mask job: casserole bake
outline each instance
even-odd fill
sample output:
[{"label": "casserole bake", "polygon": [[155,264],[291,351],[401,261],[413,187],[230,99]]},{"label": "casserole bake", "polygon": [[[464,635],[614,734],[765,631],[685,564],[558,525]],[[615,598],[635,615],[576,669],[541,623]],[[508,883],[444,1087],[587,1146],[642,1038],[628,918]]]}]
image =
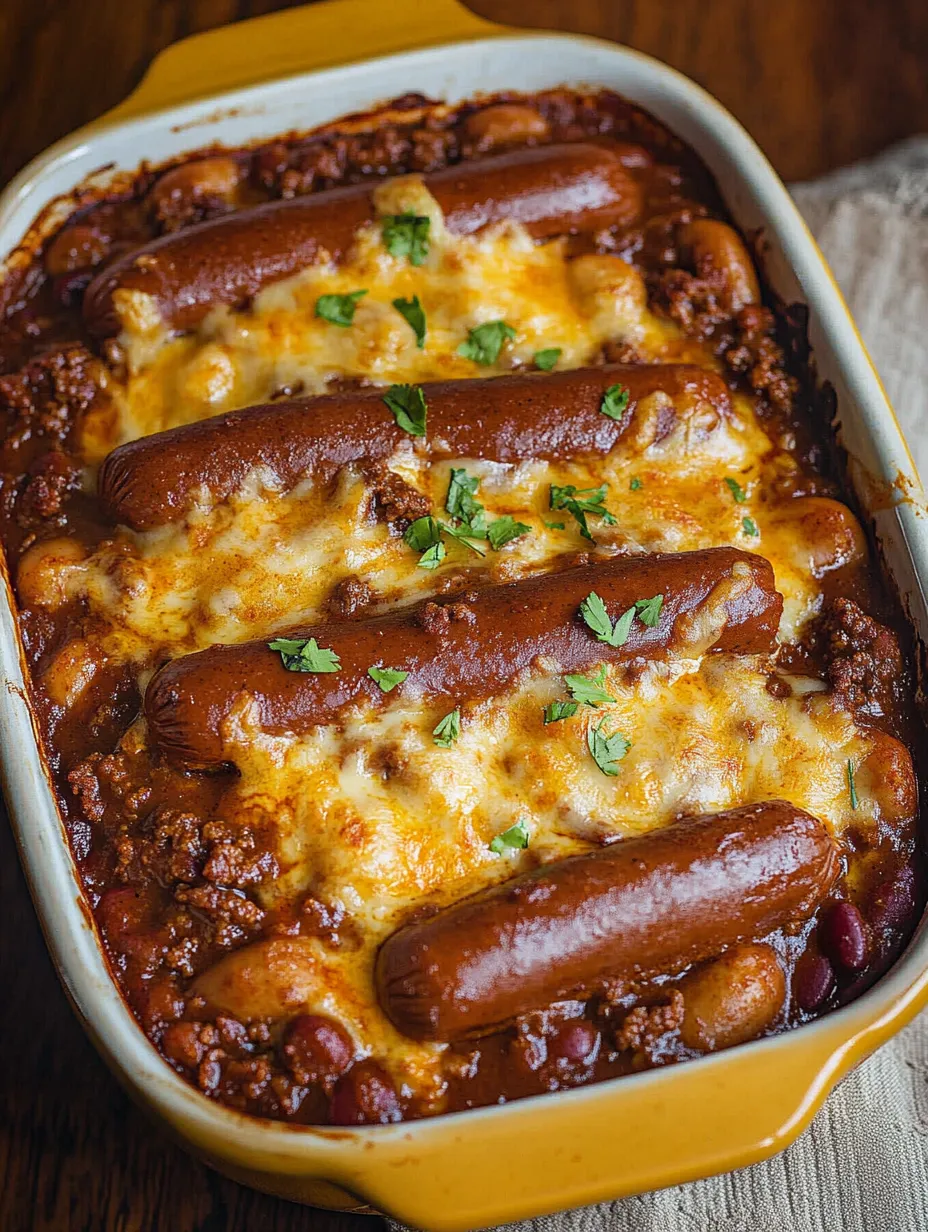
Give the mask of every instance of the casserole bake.
[{"label": "casserole bake", "polygon": [[[440,1218],[448,1221],[455,1220],[463,1224],[470,1222],[486,1221],[487,1213],[482,1213],[478,1214],[473,1206],[469,1207],[455,1203],[454,1209],[440,1213],[433,1211],[426,1216],[421,1213],[419,1215],[420,1221],[437,1222]],[[343,1180],[352,1174],[352,1169],[359,1166],[359,1161],[356,1152],[351,1158],[350,1162],[346,1159],[342,1159],[341,1163],[336,1164],[333,1157],[331,1164],[333,1170],[327,1174]],[[577,1171],[582,1172],[591,1167],[595,1169],[601,1165],[597,1163],[597,1151],[591,1150],[588,1154],[584,1153],[583,1157],[575,1162],[574,1167]],[[595,1182],[587,1188],[582,1188],[582,1197],[587,1198],[599,1194],[616,1190],[615,1178],[613,1173],[608,1183],[608,1187],[597,1186]],[[376,1143],[384,1144],[389,1142],[389,1136],[394,1131],[386,1130],[382,1131],[378,1130],[376,1134],[381,1135],[379,1138],[371,1138],[372,1146],[370,1149],[376,1152],[381,1150],[381,1146]],[[574,1200],[581,1196],[581,1190],[577,1188],[570,1189],[569,1187],[560,1192],[559,1197],[553,1200],[566,1202]],[[649,1172],[646,1169],[639,1173],[635,1181],[631,1181],[627,1182],[633,1184],[640,1183],[652,1183],[660,1174],[653,1171]],[[707,1151],[711,1152],[711,1132],[708,1136],[708,1140],[701,1144],[697,1154],[701,1153],[702,1167],[711,1157],[711,1155],[707,1155]],[[570,1105],[570,1101],[559,1096],[556,1102],[565,1109],[571,1106],[576,1107],[580,1102],[579,1095],[569,1097],[577,1102],[574,1105]],[[492,1114],[475,1114],[474,1120],[480,1119],[484,1122],[479,1132],[486,1137],[488,1128],[486,1118]],[[319,1157],[321,1156],[316,1156],[312,1166],[325,1174],[327,1170],[326,1162]],[[631,378],[630,374],[622,372],[622,375],[624,379],[620,386],[620,394],[622,390],[629,389],[630,394],[635,392],[629,388],[628,382]],[[720,1062],[730,1058],[718,1058],[716,1061],[701,1063],[705,1065],[708,1073],[710,1067],[715,1066],[714,1073],[718,1073],[718,1067]],[[628,1084],[630,1088],[637,1090],[644,1090],[644,1081],[636,1079]],[[416,1218],[416,1214],[412,1212],[412,1208],[408,1206],[406,1208],[398,1207],[394,1198],[393,1205],[393,1209],[400,1209],[403,1214],[409,1212],[409,1217]],[[330,1137],[324,1135],[320,1135],[320,1143],[324,1142],[326,1146],[331,1146],[334,1140]],[[421,1127],[417,1126],[415,1127],[407,1128],[406,1132],[409,1134],[409,1141],[415,1141],[412,1130],[416,1131]],[[442,1141],[442,1135],[439,1130],[431,1140],[434,1144]],[[496,1217],[502,1213],[502,1208],[492,1208],[492,1217]],[[376,1182],[372,1185],[368,1181],[368,1192],[374,1193],[377,1187]],[[514,1211],[522,1209],[527,1209],[524,1204],[522,1206],[514,1205],[509,1208],[509,1211]],[[550,1205],[552,1198],[546,1197],[541,1199],[541,1204]],[[738,503],[735,497],[734,489],[731,489],[731,496],[732,503]],[[659,1078],[666,1081],[668,1075],[655,1075],[655,1078]],[[513,1189],[511,1182],[511,1178],[507,1178],[508,1185],[511,1193]],[[624,605],[621,608],[616,610],[616,616],[621,611],[627,610]],[[734,1073],[737,1068],[733,1065],[729,1068],[729,1072]],[[600,391],[601,393],[606,392],[612,388],[612,384],[606,386],[605,391]],[[511,1115],[515,1109],[508,1109],[506,1115]],[[442,403],[440,393],[437,397],[438,404]],[[593,1092],[583,1092],[584,1097],[591,1095]],[[682,1092],[686,1088],[682,1083],[679,1088]],[[564,1111],[561,1115],[566,1118],[570,1115]],[[198,756],[202,754],[204,750],[201,749],[197,750]],[[628,1100],[634,1101],[634,1095],[629,1095]],[[578,1183],[576,1175],[572,1184],[577,1185]],[[675,1090],[677,1090],[676,1080],[678,1076],[674,1074],[675,1082]],[[610,636],[614,636],[615,631],[610,629]],[[419,1157],[421,1162],[424,1162],[425,1155]],[[736,1054],[732,1054],[731,1059],[733,1063]],[[584,1185],[588,1183],[580,1180],[579,1184]],[[594,410],[594,414],[601,414],[599,410]],[[641,598],[653,597],[654,596],[637,596]],[[818,1028],[810,1028],[810,1035],[812,1030],[818,1030]],[[517,1204],[519,1199],[515,1196],[514,1200]],[[494,1112],[491,1116],[498,1116],[498,1113]],[[660,1101],[661,1097],[658,1095],[656,1100]],[[835,1020],[836,1022],[840,1015],[836,1015]],[[413,1160],[408,1156],[411,1165]],[[886,985],[880,985],[881,990]],[[685,1097],[683,1103],[681,1106],[685,1106]],[[486,1212],[488,1208],[481,1208]],[[783,1093],[778,1091],[777,1096]],[[443,1141],[448,1141],[446,1136]],[[489,54],[484,50],[483,54]],[[476,84],[484,84],[482,81]],[[617,380],[614,384],[620,384]],[[764,1049],[769,1045],[763,1045]],[[632,1104],[626,1104],[627,1108]],[[632,1173],[628,1173],[629,1179]],[[618,1187],[622,1187],[621,1181]],[[436,1125],[433,1129],[437,1129],[437,1122]],[[457,1131],[456,1129],[455,1133],[465,1131]],[[847,1014],[847,1010],[842,1012]],[[623,1162],[623,1172],[625,1166]],[[701,1164],[695,1164],[697,1167]],[[775,1110],[773,1115],[776,1116]],[[667,391],[659,391],[665,393]],[[631,478],[635,478],[634,474]],[[588,1136],[588,1132],[584,1136]],[[694,1164],[690,1164],[691,1168]],[[568,1167],[568,1171],[572,1170]],[[853,533],[851,537],[853,540]],[[386,1147],[383,1149],[390,1149]]]}]

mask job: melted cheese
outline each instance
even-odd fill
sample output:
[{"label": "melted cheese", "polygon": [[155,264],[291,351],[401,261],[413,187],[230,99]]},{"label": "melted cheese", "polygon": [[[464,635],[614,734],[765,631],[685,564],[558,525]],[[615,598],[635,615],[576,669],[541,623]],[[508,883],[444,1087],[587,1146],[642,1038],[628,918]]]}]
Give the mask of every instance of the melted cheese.
[{"label": "melted cheese", "polygon": [[[678,816],[785,796],[841,833],[850,820],[846,762],[863,767],[873,741],[811,681],[795,680],[785,700],[769,693],[764,663],[711,655],[609,676],[614,703],[544,727],[541,708],[566,694],[560,676],[540,669],[503,696],[464,708],[462,734],[451,750],[436,747],[431,732],[443,713],[406,699],[373,714],[356,712],[301,739],[258,732],[247,694],[226,731],[241,772],[219,807],[229,824],[271,826],[281,874],[255,891],[266,907],[312,895],[346,909],[359,942],[334,950],[306,937],[268,939],[235,952],[199,978],[202,994],[238,1017],[281,1018],[304,1008],[330,1014],[348,1025],[361,1049],[387,1059],[397,1076],[426,1096],[440,1097],[441,1045],[415,1045],[397,1035],[378,1008],[371,982],[375,949],[417,903],[445,904],[542,861],[670,823]],[[452,464],[475,476],[489,519],[511,513],[533,532],[480,559],[453,542],[438,571],[420,569],[417,554],[372,517],[363,479],[348,468],[326,489],[309,480],[285,494],[256,471],[234,497],[215,508],[205,502],[182,521],[141,535],[121,529],[88,556],[43,544],[31,561],[29,591],[48,606],[81,599],[92,637],[106,656],[132,663],[143,681],[155,660],[213,644],[260,638],[319,618],[337,581],[362,577],[382,604],[408,602],[436,590],[450,570],[476,569],[496,583],[543,570],[562,553],[677,552],[730,543],[768,556],[785,599],[780,638],[794,641],[822,603],[818,577],[867,550],[851,513],[832,502],[767,500],[793,461],[772,446],[748,397],[733,397],[733,415],[706,433],[684,422],[662,441],[647,431],[662,397],[655,394],[620,447],[605,459],[509,466],[466,459],[428,467],[405,449],[388,466],[443,510]],[[707,350],[649,312],[640,275],[611,256],[568,260],[563,242],[535,245],[517,225],[462,239],[448,236],[434,202],[414,177],[378,189],[380,212],[426,211],[433,220],[431,254],[420,269],[388,255],[375,228],[364,230],[345,265],[318,265],[261,292],[247,312],[214,311],[193,335],[166,335],[151,301],[137,294],[122,301],[126,376],[110,379],[110,405],[87,418],[83,437],[88,484],[102,456],[122,441],[269,398],[281,386],[320,392],[332,377],[390,383],[481,376],[528,364],[539,348],[562,347],[561,368],[589,363],[608,341],[631,342],[649,359],[718,365]],[[606,486],[614,527],[590,517],[595,543],[583,540],[569,513],[549,510],[550,485]],[[480,368],[456,353],[470,326],[500,318],[517,331],[493,368]],[[586,731],[602,719],[632,742],[614,777],[602,773],[587,750]],[[348,329],[314,316],[318,295],[367,290]],[[428,338],[422,350],[391,300],[418,295],[428,316]],[[883,798],[862,767],[855,826],[880,823]],[[529,819],[531,851],[492,854],[489,841],[521,818]],[[146,739],[141,723],[126,738],[128,744]]]}]

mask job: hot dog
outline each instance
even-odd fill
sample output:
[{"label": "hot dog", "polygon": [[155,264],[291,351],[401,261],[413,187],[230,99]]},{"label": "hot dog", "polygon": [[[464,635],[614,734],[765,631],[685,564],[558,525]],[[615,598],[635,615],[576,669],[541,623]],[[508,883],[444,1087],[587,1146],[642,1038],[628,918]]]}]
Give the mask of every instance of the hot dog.
[{"label": "hot dog", "polygon": [[829,892],[841,869],[837,846],[819,820],[786,802],[773,801],[679,822],[661,830],[539,868],[461,902],[424,921],[402,927],[381,946],[375,966],[379,1003],[398,1030],[415,1039],[455,1040],[489,1031],[524,1013],[566,998],[592,995],[610,981],[625,987],[658,975],[675,974],[739,941],[760,937],[785,924],[810,917]]},{"label": "hot dog", "polygon": [[[336,719],[342,709],[353,704],[382,705],[384,695],[367,673],[375,665],[409,673],[392,695],[451,701],[494,696],[542,656],[558,670],[572,672],[603,661],[615,663],[716,650],[740,654],[768,652],[772,647],[783,606],[769,562],[761,557],[726,547],[689,553],[616,558],[433,602],[429,601],[380,617],[350,623],[317,625],[288,636],[316,639],[318,646],[333,649],[340,658],[340,671],[324,673],[291,671],[265,642],[219,646],[167,663],[152,679],[144,700],[150,740],[171,762],[207,768],[232,759],[224,737],[225,720],[246,694],[255,698],[260,729],[272,733],[303,732]],[[653,628],[636,621],[625,644],[617,648],[598,642],[579,614],[579,605],[595,589],[614,619],[638,600],[663,594],[658,623]]]},{"label": "hot dog", "polygon": [[[84,298],[84,320],[91,333],[102,338],[119,332],[120,317],[112,295],[120,289],[142,292],[154,297],[164,323],[179,330],[192,329],[215,305],[240,305],[264,287],[323,259],[343,260],[361,227],[377,219],[370,182],[234,212],[162,237],[108,266],[90,285]],[[640,190],[617,154],[606,147],[583,142],[523,149],[432,172],[422,178],[444,213],[446,228],[455,235],[468,235],[494,223],[510,220],[522,224],[536,240],[571,233],[584,233],[633,222],[640,211]]]},{"label": "hot dog", "polygon": [[[707,434],[730,413],[729,391],[719,375],[686,365],[650,366],[612,365],[598,368],[424,384],[422,389],[428,405],[427,436],[416,439],[401,429],[383,399],[384,389],[369,389],[257,406],[186,425],[119,446],[105,461],[99,475],[99,494],[110,517],[139,531],[181,518],[204,493],[216,504],[237,490],[249,472],[260,465],[286,491],[310,473],[324,480],[345,464],[385,459],[407,444],[431,459],[474,457],[501,462],[568,459],[580,455],[606,455],[629,433],[639,401],[658,391],[667,394],[672,404],[659,407],[647,441],[670,434],[679,420],[692,420],[697,412]],[[600,413],[604,392],[616,383],[629,391],[629,406],[619,421]]]}]

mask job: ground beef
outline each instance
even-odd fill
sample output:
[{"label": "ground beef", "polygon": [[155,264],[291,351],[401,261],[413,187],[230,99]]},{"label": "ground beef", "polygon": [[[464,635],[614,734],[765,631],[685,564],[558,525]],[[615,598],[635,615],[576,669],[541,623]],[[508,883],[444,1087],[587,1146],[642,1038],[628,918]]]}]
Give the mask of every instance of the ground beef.
[{"label": "ground beef", "polygon": [[668,1003],[654,1006],[639,1005],[630,1010],[617,1029],[615,1035],[615,1047],[620,1051],[630,1051],[647,1059],[651,1058],[664,1036],[678,1030],[683,1020],[684,1002],[682,993],[676,989],[671,992]]},{"label": "ground beef", "polygon": [[827,677],[838,701],[853,710],[859,710],[876,717],[898,712],[900,691],[904,677],[902,655],[894,633],[870,617],[853,600],[838,598],[831,603],[814,634],[825,652]]},{"label": "ground beef", "polygon": [[30,529],[46,524],[59,516],[67,496],[80,487],[80,467],[74,459],[60,450],[55,450],[41,456],[31,467],[16,501],[16,514],[19,524],[25,529]]},{"label": "ground beef", "polygon": [[33,359],[20,372],[0,377],[0,412],[13,416],[6,440],[7,447],[16,448],[38,435],[62,442],[78,417],[90,407],[99,392],[103,376],[102,364],[83,345],[75,344]]},{"label": "ground beef", "polygon": [[428,497],[419,492],[399,476],[382,464],[375,464],[365,469],[365,479],[371,494],[374,512],[378,520],[385,521],[395,533],[400,534],[416,519],[427,515],[431,509],[431,503]]},{"label": "ground beef", "polygon": [[769,309],[755,305],[749,305],[740,311],[734,319],[731,341],[726,340],[723,354],[726,363],[733,372],[745,375],[752,390],[757,394],[765,396],[772,406],[784,414],[789,412],[798,389],[798,382],[786,370],[783,350],[776,339],[776,319]]},{"label": "ground beef", "polygon": [[347,620],[363,613],[375,601],[375,593],[365,580],[352,575],[341,579],[332,590],[327,603],[328,612],[337,620]]},{"label": "ground beef", "polygon": [[200,912],[215,926],[215,943],[222,948],[229,948],[244,940],[259,927],[264,918],[264,913],[258,904],[238,890],[224,888],[211,884],[192,886],[181,885],[175,892],[175,900]]},{"label": "ground beef", "polygon": [[447,632],[452,623],[463,622],[469,624],[474,624],[476,617],[471,607],[465,602],[460,602],[448,604],[437,604],[430,601],[425,604],[419,616],[419,623],[430,635],[441,636]]},{"label": "ground beef", "polygon": [[652,311],[677,323],[686,334],[703,340],[713,337],[720,327],[730,321],[730,314],[724,303],[727,293],[727,281],[724,272],[709,267],[701,273],[695,274],[680,268],[670,268],[651,273],[646,278],[650,306]]}]

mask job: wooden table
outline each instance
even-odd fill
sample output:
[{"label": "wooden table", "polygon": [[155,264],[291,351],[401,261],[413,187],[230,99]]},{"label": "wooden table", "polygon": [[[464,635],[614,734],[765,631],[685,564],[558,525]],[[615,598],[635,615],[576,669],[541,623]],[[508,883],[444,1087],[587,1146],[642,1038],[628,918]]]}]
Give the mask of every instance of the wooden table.
[{"label": "wooden table", "polygon": [[[44,949],[5,819],[0,819],[0,1056],[0,1227],[5,1232],[348,1232],[377,1232],[372,1219],[320,1213],[249,1192],[190,1160],[131,1106],[82,1034],[63,996]],[[928,9],[925,0],[898,0],[884,6],[867,0],[649,0],[470,0],[475,11],[504,22],[578,31],[616,39],[664,59],[707,86],[746,124],[786,178],[807,177],[872,152],[909,133],[928,130]],[[262,0],[4,0],[0,6],[0,183],[53,140],[112,106],[134,86],[157,50],[187,34],[287,5]]]}]

